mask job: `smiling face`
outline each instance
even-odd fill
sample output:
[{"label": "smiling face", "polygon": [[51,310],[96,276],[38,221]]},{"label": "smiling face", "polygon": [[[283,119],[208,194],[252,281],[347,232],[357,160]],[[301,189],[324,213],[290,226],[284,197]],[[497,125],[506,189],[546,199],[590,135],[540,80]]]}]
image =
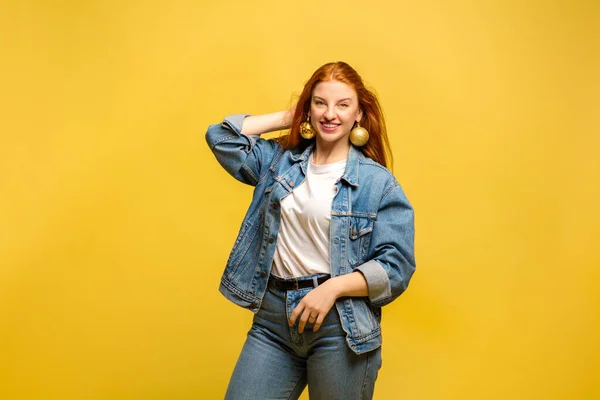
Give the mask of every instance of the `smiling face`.
[{"label": "smiling face", "polygon": [[362,117],[362,112],[360,108],[356,92],[352,87],[342,82],[333,80],[318,83],[314,88],[312,94],[310,110],[310,118],[312,125],[317,130],[317,143],[321,143],[331,145],[343,144],[349,148],[348,136],[355,123],[360,121]]}]

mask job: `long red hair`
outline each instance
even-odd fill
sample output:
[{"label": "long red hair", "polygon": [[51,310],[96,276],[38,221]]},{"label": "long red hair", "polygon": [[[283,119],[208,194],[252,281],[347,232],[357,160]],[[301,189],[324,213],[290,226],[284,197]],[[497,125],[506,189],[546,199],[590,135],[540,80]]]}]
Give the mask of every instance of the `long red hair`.
[{"label": "long red hair", "polygon": [[310,108],[313,90],[318,83],[333,80],[342,82],[353,88],[357,94],[359,105],[363,113],[360,123],[369,133],[369,141],[363,146],[358,148],[365,155],[386,167],[394,162],[389,144],[383,114],[377,98],[364,84],[362,79],[356,71],[345,62],[332,62],[324,65],[317,69],[305,85],[296,105],[294,117],[290,129],[290,133],[281,142],[285,149],[304,148],[315,139],[306,140],[299,135],[299,125],[307,119]]}]

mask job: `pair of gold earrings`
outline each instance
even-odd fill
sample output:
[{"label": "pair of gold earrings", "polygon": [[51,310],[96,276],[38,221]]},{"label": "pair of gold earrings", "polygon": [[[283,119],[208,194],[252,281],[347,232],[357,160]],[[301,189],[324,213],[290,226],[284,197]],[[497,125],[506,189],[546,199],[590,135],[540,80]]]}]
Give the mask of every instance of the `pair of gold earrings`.
[{"label": "pair of gold earrings", "polygon": [[[359,125],[358,121],[355,127],[351,131],[349,137],[350,142],[354,145],[358,147],[364,146],[368,142],[369,138],[369,134],[367,130]],[[309,140],[313,138],[316,134],[315,130],[310,122],[310,116],[308,116],[306,121],[301,124],[299,130],[300,135],[305,139]]]}]

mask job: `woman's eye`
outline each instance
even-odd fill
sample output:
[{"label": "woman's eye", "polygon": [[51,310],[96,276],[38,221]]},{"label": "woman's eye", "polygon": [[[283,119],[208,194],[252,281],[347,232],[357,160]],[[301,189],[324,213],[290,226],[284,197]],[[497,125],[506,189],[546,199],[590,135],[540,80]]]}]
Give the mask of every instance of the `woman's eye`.
[{"label": "woman's eye", "polygon": [[348,104],[344,103],[340,104],[341,107],[348,107]]},{"label": "woman's eye", "polygon": [[325,103],[323,101],[317,100],[316,103],[318,105],[322,105]]}]

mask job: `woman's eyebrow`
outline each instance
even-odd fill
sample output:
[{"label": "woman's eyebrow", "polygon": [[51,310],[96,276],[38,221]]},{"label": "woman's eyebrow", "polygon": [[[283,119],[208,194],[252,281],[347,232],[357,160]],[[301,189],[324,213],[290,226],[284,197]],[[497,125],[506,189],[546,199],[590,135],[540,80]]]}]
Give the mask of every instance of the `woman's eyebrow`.
[{"label": "woman's eyebrow", "polygon": [[[341,99],[336,102],[351,101],[353,100],[350,98],[343,98],[345,99]],[[325,99],[319,96],[312,96],[316,99],[323,100],[325,101]]]}]

